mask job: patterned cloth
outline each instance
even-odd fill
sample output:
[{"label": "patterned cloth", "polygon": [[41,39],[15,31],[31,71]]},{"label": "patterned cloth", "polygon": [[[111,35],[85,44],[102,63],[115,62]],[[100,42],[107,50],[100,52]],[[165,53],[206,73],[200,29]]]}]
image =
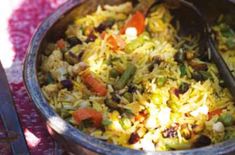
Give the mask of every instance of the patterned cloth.
[{"label": "patterned cloth", "polygon": [[13,96],[23,129],[25,133],[27,143],[29,147],[30,151],[32,155],[52,155],[56,154],[55,151],[56,144],[55,143],[48,133],[46,127],[36,109],[33,104],[32,104],[24,86],[22,76],[22,68],[24,59],[29,42],[38,25],[50,14],[60,5],[67,0],[22,0],[20,5],[12,14],[8,22],[8,32],[10,37],[9,41],[12,43],[14,51],[14,59],[13,63],[10,68],[7,68],[6,70]]}]

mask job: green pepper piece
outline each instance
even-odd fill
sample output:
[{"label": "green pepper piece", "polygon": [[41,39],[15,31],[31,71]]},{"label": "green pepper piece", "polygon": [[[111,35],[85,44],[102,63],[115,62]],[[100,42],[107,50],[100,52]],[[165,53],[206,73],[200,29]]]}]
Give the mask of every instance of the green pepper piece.
[{"label": "green pepper piece", "polygon": [[234,119],[232,115],[227,113],[228,114],[222,114],[218,119],[218,121],[221,121],[225,126],[229,126],[233,125]]}]

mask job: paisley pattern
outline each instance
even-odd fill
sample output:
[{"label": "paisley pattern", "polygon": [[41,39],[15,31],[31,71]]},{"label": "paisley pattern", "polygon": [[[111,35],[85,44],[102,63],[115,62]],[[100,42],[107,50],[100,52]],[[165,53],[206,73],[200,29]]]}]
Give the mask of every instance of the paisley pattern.
[{"label": "paisley pattern", "polygon": [[[13,46],[15,54],[14,61],[12,66],[6,70],[11,89],[13,93],[13,97],[15,102],[17,111],[19,115],[23,130],[28,131],[32,134],[34,138],[26,136],[27,143],[29,147],[30,151],[32,155],[51,155],[58,154],[55,152],[56,144],[53,140],[49,135],[47,131],[46,126],[43,122],[35,107],[31,102],[23,83],[22,74],[23,63],[27,48],[31,38],[37,27],[40,23],[60,5],[67,0],[23,0],[21,4],[12,14],[9,20],[8,27],[11,42]],[[34,142],[36,138],[36,143]]]}]

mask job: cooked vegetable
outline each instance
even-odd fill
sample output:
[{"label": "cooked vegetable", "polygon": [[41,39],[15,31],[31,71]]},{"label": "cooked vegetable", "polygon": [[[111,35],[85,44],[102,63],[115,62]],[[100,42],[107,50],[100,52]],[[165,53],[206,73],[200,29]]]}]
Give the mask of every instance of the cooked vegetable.
[{"label": "cooked vegetable", "polygon": [[180,64],[179,69],[180,67],[180,76],[182,77],[186,75],[187,75],[186,66],[184,64]]},{"label": "cooked vegetable", "polygon": [[80,124],[82,121],[90,119],[94,125],[94,127],[99,128],[101,125],[103,118],[102,113],[99,112],[91,108],[79,108],[81,109],[77,109],[74,113],[73,111],[73,115],[72,113],[73,117],[77,124]]},{"label": "cooked vegetable", "polygon": [[107,42],[108,44],[109,42],[109,46],[110,45],[112,50],[114,50],[114,51],[118,49],[118,45],[117,41],[114,37],[113,35],[112,35],[108,37]]},{"label": "cooked vegetable", "polygon": [[208,115],[209,120],[215,115],[220,115],[222,113],[223,109],[220,108],[209,112]]},{"label": "cooked vegetable", "polygon": [[136,71],[136,69],[137,69],[135,65],[130,63],[131,64],[128,64],[126,69],[123,74],[122,74],[120,78],[114,85],[115,88],[117,89],[121,89],[125,87],[125,86],[128,82],[134,75]]},{"label": "cooked vegetable", "polygon": [[234,121],[234,119],[232,115],[228,113],[220,115],[220,118],[219,116],[218,121],[221,121],[225,126],[229,126],[233,125]]},{"label": "cooked vegetable", "polygon": [[144,33],[145,25],[145,18],[143,14],[140,12],[138,11],[134,14],[133,15],[130,20],[128,20],[126,24],[124,26],[120,31],[121,35],[122,33],[123,35],[128,27],[132,27],[136,28],[136,29],[138,33],[138,35],[142,33],[143,31]]},{"label": "cooked vegetable", "polygon": [[83,72],[81,76],[82,80],[84,83],[85,84],[86,84],[89,89],[94,92],[98,94],[97,95],[101,96],[105,96],[107,93],[106,85],[100,80],[95,77],[92,72],[86,71],[87,72]]}]

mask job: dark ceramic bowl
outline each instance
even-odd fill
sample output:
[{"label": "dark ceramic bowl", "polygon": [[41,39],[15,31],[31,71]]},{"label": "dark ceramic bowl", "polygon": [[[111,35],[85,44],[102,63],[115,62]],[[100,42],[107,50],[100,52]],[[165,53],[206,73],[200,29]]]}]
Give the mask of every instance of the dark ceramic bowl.
[{"label": "dark ceramic bowl", "polygon": [[[85,154],[83,150],[89,150],[96,153],[100,154],[113,155],[134,155],[155,154],[176,155],[181,154],[188,155],[197,154],[195,155],[216,154],[235,154],[231,152],[235,151],[235,140],[229,140],[222,143],[217,144],[208,146],[202,148],[178,151],[154,152],[149,152],[134,150],[122,147],[104,142],[81,132],[65,121],[51,108],[43,95],[38,82],[37,75],[37,67],[40,63],[39,56],[45,48],[48,42],[56,41],[57,38],[63,37],[63,33],[68,25],[73,21],[75,17],[82,16],[90,12],[94,11],[97,6],[97,1],[87,0],[82,1],[80,0],[69,0],[59,8],[41,24],[34,36],[30,44],[24,66],[24,80],[29,94],[33,102],[36,106],[38,110],[41,114],[47,124],[49,132],[57,141],[69,151],[80,155]],[[121,2],[116,0],[111,1],[105,0],[100,0],[98,4],[117,4]]]}]

